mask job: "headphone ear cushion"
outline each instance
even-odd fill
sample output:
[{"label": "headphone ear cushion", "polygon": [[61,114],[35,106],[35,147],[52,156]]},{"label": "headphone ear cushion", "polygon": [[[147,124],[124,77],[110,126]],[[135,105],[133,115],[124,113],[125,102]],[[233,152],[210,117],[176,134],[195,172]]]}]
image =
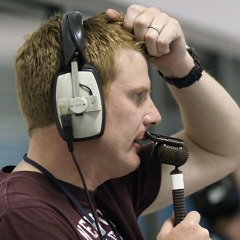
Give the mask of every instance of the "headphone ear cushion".
[{"label": "headphone ear cushion", "polygon": [[82,69],[82,71],[88,71],[92,72],[95,78],[97,83],[100,84],[100,79],[97,69],[93,66],[89,64],[85,64]]},{"label": "headphone ear cushion", "polygon": [[56,72],[53,78],[53,80],[51,86],[51,97],[53,109],[53,114],[55,121],[57,129],[60,135],[63,140],[67,141],[67,139],[65,137],[61,122],[59,118],[58,108],[57,105],[58,105],[57,100],[57,89],[56,91],[57,85],[58,77],[65,74],[70,73],[70,72],[65,69],[60,69],[60,70]]},{"label": "headphone ear cushion", "polygon": [[232,216],[238,211],[239,207],[239,195],[237,187],[236,182],[233,175],[228,175],[228,176],[213,184],[208,186],[201,190],[191,195],[190,197],[197,210],[198,210],[203,217],[212,222],[219,218]]}]

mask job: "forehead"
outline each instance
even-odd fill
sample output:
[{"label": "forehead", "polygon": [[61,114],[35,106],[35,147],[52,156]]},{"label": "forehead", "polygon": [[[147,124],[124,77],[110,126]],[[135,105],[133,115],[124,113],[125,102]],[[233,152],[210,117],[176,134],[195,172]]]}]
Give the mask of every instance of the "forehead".
[{"label": "forehead", "polygon": [[150,88],[150,81],[148,73],[148,67],[147,62],[144,56],[140,53],[133,50],[122,50],[120,53],[116,54],[115,60],[117,71],[118,72],[117,77],[113,82],[115,84],[121,85],[121,87],[126,88],[134,87],[139,88],[139,87]]}]

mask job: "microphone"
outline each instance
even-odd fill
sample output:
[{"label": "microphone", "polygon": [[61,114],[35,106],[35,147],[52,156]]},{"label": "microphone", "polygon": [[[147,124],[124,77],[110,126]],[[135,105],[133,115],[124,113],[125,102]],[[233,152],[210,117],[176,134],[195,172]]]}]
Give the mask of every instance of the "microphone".
[{"label": "microphone", "polygon": [[175,227],[179,223],[184,219],[186,215],[186,211],[184,195],[184,183],[183,176],[182,172],[177,168],[181,166],[187,161],[189,153],[187,148],[184,144],[183,139],[175,138],[168,136],[150,132],[146,132],[146,135],[149,139],[154,141],[154,148],[152,154],[158,159],[161,164],[166,164],[175,166],[174,170],[170,172],[172,184],[172,190],[173,204],[175,216]]},{"label": "microphone", "polygon": [[183,165],[187,161],[188,157],[188,150],[186,146],[185,145],[182,147],[178,147],[165,144],[158,143],[155,145],[154,152],[155,157],[161,162],[159,163],[171,165],[179,167]]},{"label": "microphone", "polygon": [[187,161],[189,153],[187,148],[184,144],[184,142],[182,139],[170,137],[171,136],[162,135],[148,131],[147,133],[146,131],[146,136],[155,143],[153,154],[159,161],[160,163],[165,164],[172,165],[178,167],[183,165]]}]

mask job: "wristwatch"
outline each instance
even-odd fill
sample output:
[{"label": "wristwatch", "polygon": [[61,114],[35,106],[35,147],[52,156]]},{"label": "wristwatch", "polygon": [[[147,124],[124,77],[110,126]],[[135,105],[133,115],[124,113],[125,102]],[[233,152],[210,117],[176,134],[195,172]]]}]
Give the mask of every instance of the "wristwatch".
[{"label": "wristwatch", "polygon": [[169,78],[165,76],[159,71],[158,71],[161,76],[163,77],[166,82],[175,86],[180,89],[180,88],[184,88],[189,86],[193,84],[193,83],[197,81],[201,78],[203,69],[201,65],[200,61],[195,49],[194,48],[189,46],[190,45],[186,45],[186,49],[190,55],[193,59],[195,65],[194,66],[186,77],[182,78]]}]

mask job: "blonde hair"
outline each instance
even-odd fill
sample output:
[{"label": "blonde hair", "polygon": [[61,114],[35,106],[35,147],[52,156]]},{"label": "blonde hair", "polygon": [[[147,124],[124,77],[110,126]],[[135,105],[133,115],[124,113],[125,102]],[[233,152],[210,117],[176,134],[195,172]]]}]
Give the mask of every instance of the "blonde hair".
[{"label": "blonde hair", "polygon": [[[63,56],[61,46],[61,21],[62,15],[56,14],[42,23],[36,31],[26,37],[25,42],[19,50],[15,59],[15,65],[16,81],[19,105],[22,113],[27,122],[29,137],[32,133],[35,128],[40,128],[48,126],[54,123],[53,110],[51,98],[51,85],[54,75],[63,64]],[[118,68],[115,63],[116,55],[120,53],[122,49],[131,49],[143,53],[145,48],[144,43],[136,41],[134,34],[128,32],[122,28],[123,24],[123,16],[116,19],[109,19],[104,12],[85,20],[83,24],[85,37],[85,54],[86,62],[97,69],[102,85],[105,96],[106,97],[111,83],[116,77],[118,73]]]}]

